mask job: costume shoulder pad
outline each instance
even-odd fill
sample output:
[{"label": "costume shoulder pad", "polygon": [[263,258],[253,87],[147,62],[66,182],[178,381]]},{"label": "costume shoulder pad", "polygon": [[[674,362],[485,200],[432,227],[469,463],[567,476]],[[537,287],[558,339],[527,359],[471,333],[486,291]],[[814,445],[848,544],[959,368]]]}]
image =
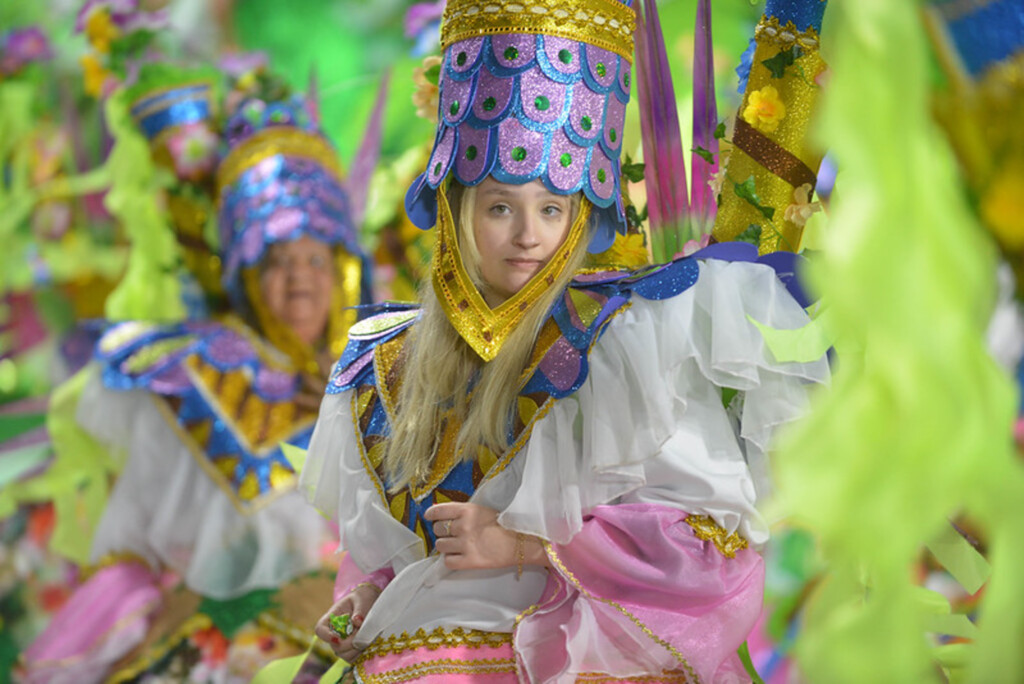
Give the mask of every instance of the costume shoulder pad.
[{"label": "costume shoulder pad", "polygon": [[348,333],[348,343],[341,357],[335,365],[325,391],[329,394],[335,394],[355,387],[363,383],[367,374],[372,372],[373,353],[377,346],[397,336],[407,329],[418,319],[420,312],[418,305],[389,303],[371,308],[380,312],[361,320],[351,327]]}]

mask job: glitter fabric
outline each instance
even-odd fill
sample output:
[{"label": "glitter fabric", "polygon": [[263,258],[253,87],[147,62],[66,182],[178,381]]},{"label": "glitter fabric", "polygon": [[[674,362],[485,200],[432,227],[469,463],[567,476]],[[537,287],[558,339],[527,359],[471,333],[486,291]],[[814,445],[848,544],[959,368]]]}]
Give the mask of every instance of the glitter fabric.
[{"label": "glitter fabric", "polygon": [[[755,30],[756,46],[743,103],[737,121],[741,120],[752,95],[769,87],[775,89],[786,111],[774,130],[747,130],[742,123],[737,124],[713,233],[719,243],[733,240],[751,225],[761,226],[760,252],[764,254],[780,250],[795,251],[799,249],[803,228],[785,219],[786,208],[794,202],[794,189],[805,183],[815,184],[815,174],[824,152],[812,144],[808,133],[820,88],[815,81],[826,68],[818,49],[821,17],[826,3],[821,0],[772,0]],[[737,193],[734,186],[751,178],[754,182],[754,190],[761,203],[759,208]],[[782,71],[774,75],[771,66]]]},{"label": "glitter fabric", "polygon": [[132,118],[149,140],[153,140],[169,129],[179,126],[209,120],[212,114],[211,101],[211,87],[209,83],[197,83],[178,86],[149,93],[132,104],[130,112]]},{"label": "glitter fabric", "polygon": [[[431,228],[436,221],[436,192],[451,172],[460,184],[474,186],[490,175],[502,183],[520,184],[539,179],[552,191],[561,194],[582,193],[594,204],[598,227],[589,250],[597,252],[608,248],[615,230],[624,231],[626,223],[620,185],[620,157],[626,104],[629,98],[631,38],[616,47],[585,32],[567,34],[543,22],[537,25],[530,11],[505,2],[488,3],[496,9],[487,21],[493,30],[469,31],[466,26],[476,24],[468,2],[449,3],[441,73],[438,117],[439,129],[424,175],[415,180],[406,199],[408,214],[421,229]],[[634,22],[633,9],[615,0],[591,0],[573,4],[542,0],[543,10],[550,19],[557,11],[570,16],[562,23],[573,24],[576,16],[599,11],[595,21],[616,33]],[[617,29],[610,26],[615,16],[621,22]],[[595,164],[603,171],[599,175],[591,166]],[[629,52],[618,49],[629,43]]]},{"label": "glitter fabric", "polygon": [[[241,105],[225,126],[228,150],[217,171],[219,223],[223,264],[223,285],[237,307],[246,299],[239,271],[257,264],[270,244],[295,240],[305,234],[327,244],[341,246],[348,254],[359,255],[365,270],[369,265],[358,244],[356,229],[352,222],[348,197],[341,184],[341,173],[335,151],[317,129],[302,98],[295,97],[285,102],[266,103],[259,100],[248,100]],[[359,297],[342,305],[349,306],[359,303]]]},{"label": "glitter fabric", "polygon": [[223,324],[189,322],[168,326],[146,326],[130,322],[113,326],[99,341],[96,357],[104,385],[117,390],[143,389],[152,395],[165,418],[178,433],[197,462],[227,495],[240,512],[247,513],[258,509],[295,485],[295,474],[279,445],[284,441],[305,448],[311,436],[317,412],[294,403],[301,383],[277,352],[265,347],[247,328],[232,318]]}]

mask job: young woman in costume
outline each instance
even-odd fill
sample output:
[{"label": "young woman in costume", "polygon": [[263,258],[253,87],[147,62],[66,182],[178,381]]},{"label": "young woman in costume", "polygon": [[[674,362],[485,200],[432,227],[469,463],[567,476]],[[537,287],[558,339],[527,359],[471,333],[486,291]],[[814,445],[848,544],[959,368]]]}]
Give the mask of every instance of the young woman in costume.
[{"label": "young woman in costume", "polygon": [[[301,97],[270,103],[255,99],[245,102],[226,124],[227,153],[217,168],[221,279],[234,311],[223,319],[170,325],[130,322],[114,325],[99,342],[92,377],[87,381],[76,411],[80,426],[127,458],[92,540],[92,558],[98,569],[25,654],[28,682],[134,681],[147,676],[190,677],[189,681],[248,681],[264,662],[302,649],[307,639],[294,626],[308,623],[295,596],[315,595],[319,585],[307,576],[324,567],[325,550],[334,537],[327,521],[307,506],[295,489],[298,480],[281,444],[306,447],[316,418],[316,399],[309,389],[310,377],[320,377],[318,359],[341,350],[356,313],[348,307],[366,301],[367,262],[360,251],[336,155]],[[165,120],[195,112],[196,86],[176,94],[158,93],[141,116]],[[167,586],[180,588],[168,599]],[[330,595],[331,576],[322,587]]]},{"label": "young woman in costume", "polygon": [[426,171],[411,187],[406,204],[413,222],[439,232],[421,308],[394,309],[357,324],[328,386],[300,484],[314,505],[338,519],[345,556],[336,586],[336,602],[317,625],[317,634],[351,663],[358,681],[578,681],[746,681],[736,653],[761,610],[763,564],[751,545],[764,542],[767,530],[754,505],[765,481],[765,450],[773,428],[796,416],[805,400],[806,383],[825,379],[826,363],[774,363],[750,318],[775,328],[804,325],[806,315],[770,267],[757,262],[755,250],[725,249],[732,260],[689,258],[639,272],[582,270],[587,250],[604,251],[623,218],[618,161],[629,81],[633,15],[628,5],[606,1],[566,4],[557,17],[533,13],[499,1],[497,13],[474,13],[472,0],[449,2],[445,13],[438,137]]}]

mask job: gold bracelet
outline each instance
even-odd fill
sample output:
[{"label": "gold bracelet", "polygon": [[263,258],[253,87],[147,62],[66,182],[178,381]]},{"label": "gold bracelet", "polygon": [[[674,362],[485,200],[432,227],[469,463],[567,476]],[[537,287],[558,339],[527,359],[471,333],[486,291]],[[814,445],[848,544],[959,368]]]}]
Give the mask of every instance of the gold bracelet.
[{"label": "gold bracelet", "polygon": [[515,549],[516,563],[516,580],[518,581],[522,576],[525,557],[525,536],[521,533],[516,533]]}]

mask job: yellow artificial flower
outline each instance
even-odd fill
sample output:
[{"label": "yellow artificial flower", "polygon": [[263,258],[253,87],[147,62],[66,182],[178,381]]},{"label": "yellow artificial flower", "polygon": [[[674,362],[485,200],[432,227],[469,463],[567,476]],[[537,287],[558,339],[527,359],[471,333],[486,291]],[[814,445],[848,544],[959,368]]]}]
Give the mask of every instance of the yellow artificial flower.
[{"label": "yellow artificial flower", "polygon": [[604,252],[591,256],[587,265],[603,268],[629,268],[634,269],[650,264],[651,260],[644,234],[639,233],[628,233],[624,235],[616,233],[612,246]]},{"label": "yellow artificial flower", "polygon": [[991,184],[981,197],[980,212],[983,220],[998,240],[1008,251],[1015,252],[1024,249],[1024,168],[1005,169]]},{"label": "yellow artificial flower", "polygon": [[109,53],[111,42],[120,36],[120,31],[111,19],[108,9],[104,7],[90,13],[85,24],[85,33],[92,46],[101,54]]},{"label": "yellow artificial flower", "polygon": [[786,108],[774,86],[768,85],[750,94],[742,114],[743,119],[753,127],[763,132],[768,133],[775,131],[782,120],[786,115]]},{"label": "yellow artificial flower", "polygon": [[442,64],[442,57],[431,55],[424,59],[421,67],[414,69],[413,76],[416,90],[411,98],[416,109],[417,115],[432,122],[436,122],[436,114],[438,105],[439,85],[430,81],[426,76],[427,71]]},{"label": "yellow artificial flower", "polygon": [[80,63],[84,72],[83,76],[84,80],[85,89],[88,94],[98,98],[102,93],[104,85],[107,79],[111,74],[103,65],[95,54],[89,53],[80,57]]},{"label": "yellow artificial flower", "polygon": [[787,206],[784,213],[784,219],[799,227],[803,227],[813,214],[823,209],[819,201],[812,202],[808,201],[813,190],[811,183],[805,183],[794,189],[793,197],[793,203]]}]

